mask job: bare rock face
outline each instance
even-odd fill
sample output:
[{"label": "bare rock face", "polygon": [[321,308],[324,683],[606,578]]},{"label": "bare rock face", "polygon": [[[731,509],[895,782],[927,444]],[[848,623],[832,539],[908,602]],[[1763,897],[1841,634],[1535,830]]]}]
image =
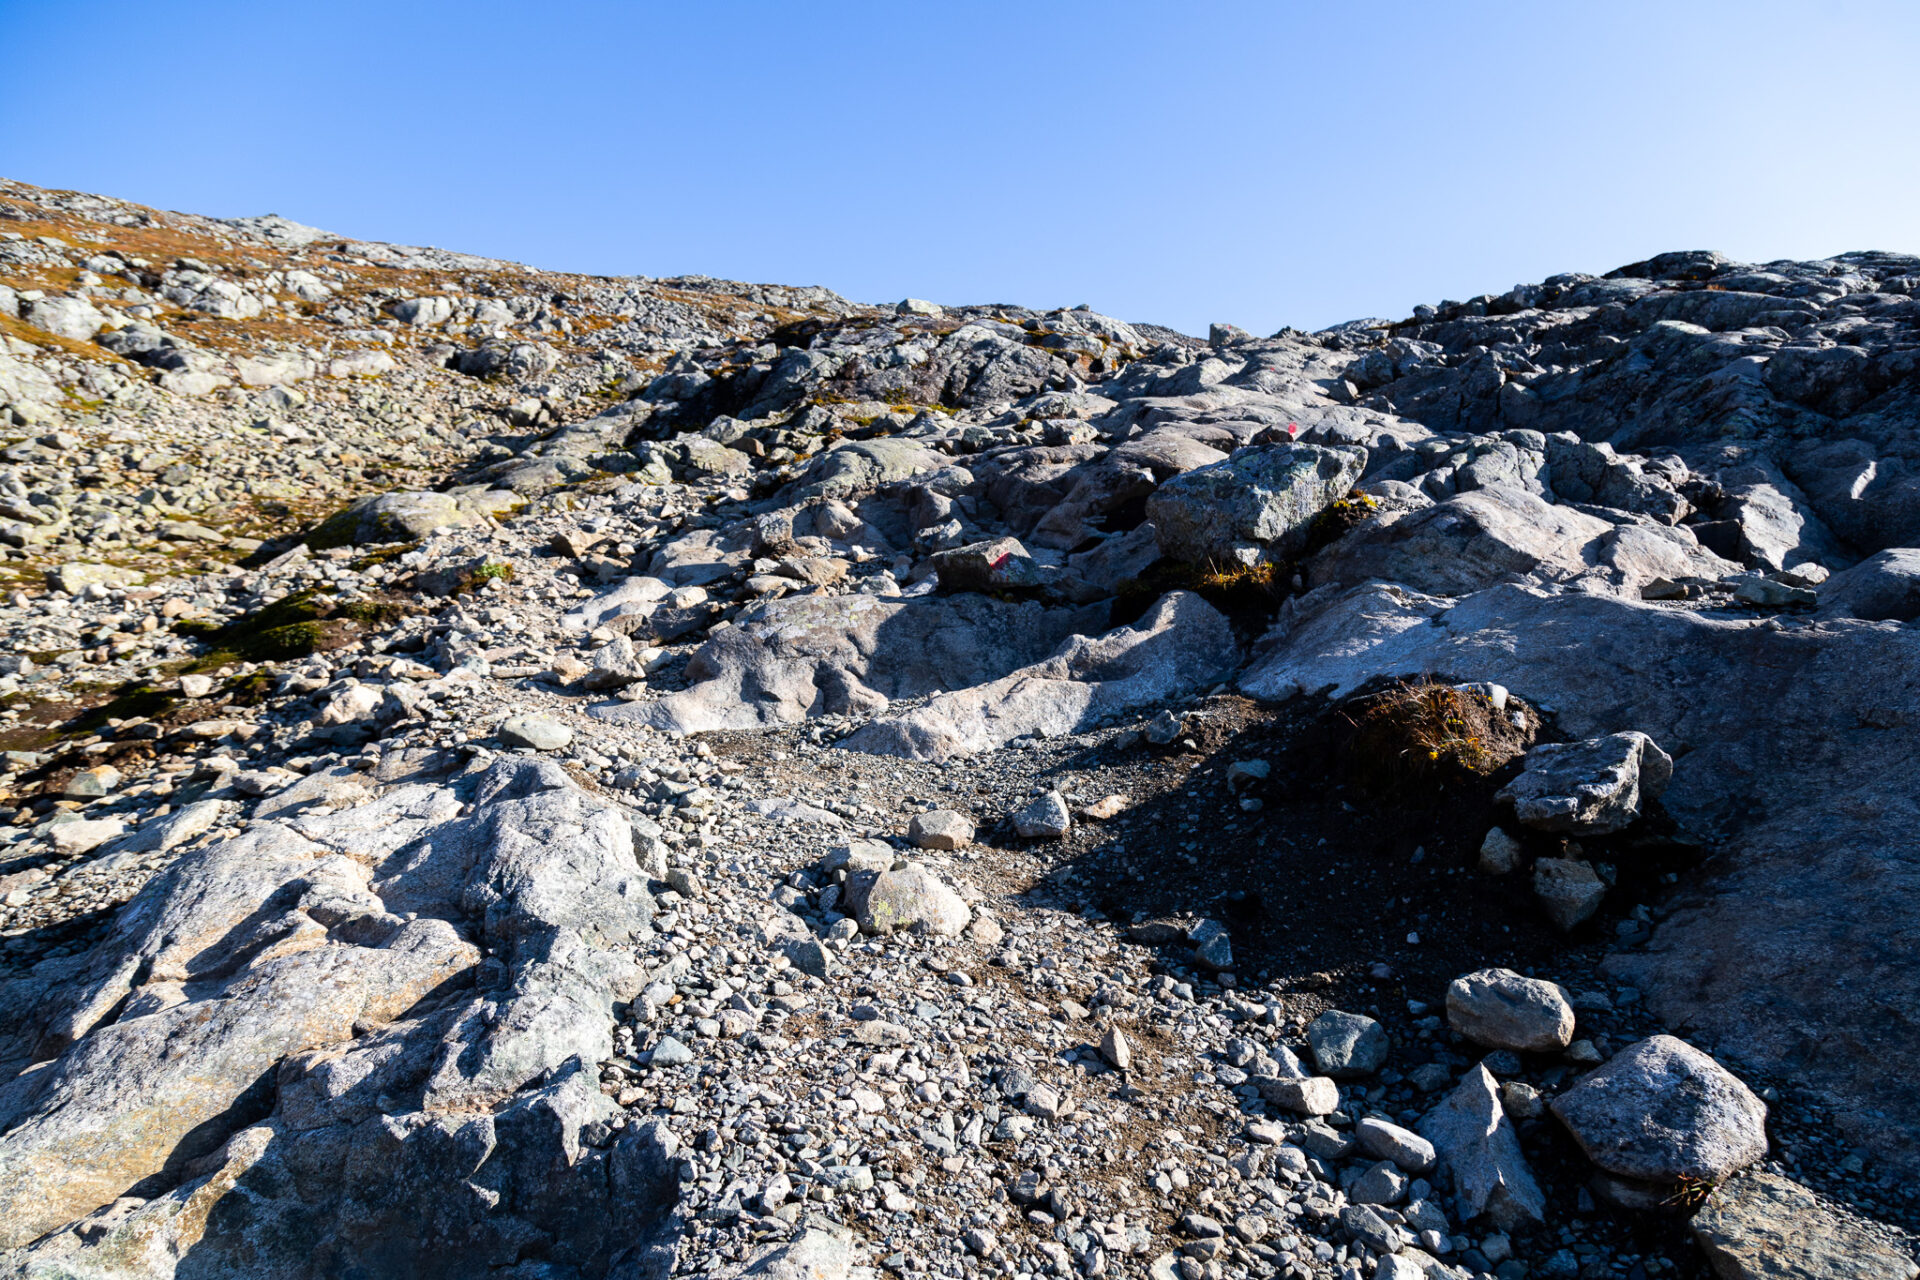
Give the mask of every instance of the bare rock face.
[{"label": "bare rock face", "polygon": [[1582,550],[1612,530],[1608,523],[1505,485],[1477,489],[1410,513],[1393,512],[1367,523],[1332,546],[1313,562],[1313,581],[1354,583],[1380,578],[1433,594],[1460,595],[1503,581],[1537,575],[1551,579],[1573,578],[1591,567]]},{"label": "bare rock face", "polygon": [[1544,1221],[1545,1200],[1520,1147],[1518,1136],[1503,1110],[1496,1082],[1483,1064],[1469,1071],[1452,1092],[1420,1121],[1417,1132],[1435,1148],[1441,1169],[1450,1177],[1460,1222],[1469,1222],[1484,1217],[1499,1230],[1508,1231],[1523,1223]]},{"label": "bare rock face", "polygon": [[1672,1036],[1658,1035],[1629,1046],[1553,1101],[1551,1108],[1596,1166],[1619,1177],[1658,1186],[1672,1184],[1683,1178],[1716,1182],[1758,1160],[1766,1152],[1765,1105],[1739,1080],[1708,1055]]},{"label": "bare rock face", "polygon": [[755,606],[697,651],[687,666],[688,689],[652,702],[594,709],[594,714],[613,721],[634,721],[683,732],[749,728],[802,721],[810,714],[877,711],[893,699],[982,684],[1043,658],[1070,636],[1096,629],[1106,607],[1048,609],[1031,602],[1012,604],[971,594],[948,599],[900,600],[867,595],[805,596]]},{"label": "bare rock face", "polygon": [[1239,655],[1228,619],[1196,595],[1178,591],[1165,597],[1137,623],[1097,637],[1074,636],[1052,657],[972,688],[935,696],[922,707],[896,719],[878,721],[849,736],[844,745],[856,750],[923,760],[941,760],[977,754],[1031,733],[1051,737],[1077,732],[1104,717],[1202,692],[1229,674]]},{"label": "bare rock face", "polygon": [[1913,1280],[1920,1270],[1912,1258],[1823,1204],[1811,1191],[1780,1175],[1755,1170],[1720,1185],[1691,1221],[1691,1229],[1717,1275],[1728,1280],[1800,1280],[1806,1276],[1825,1280]]},{"label": "bare rock face", "polygon": [[[19,1249],[30,1273],[121,1268],[158,1250],[191,1251],[206,1275],[319,1276],[376,1256],[413,1275],[456,1276],[484,1269],[506,1238],[544,1236],[582,1274],[604,1275],[617,1254],[639,1250],[674,1198],[673,1135],[660,1126],[634,1125],[607,1142],[616,1108],[600,1091],[593,1065],[611,1052],[612,1003],[646,979],[616,948],[649,936],[651,907],[625,818],[581,792],[552,764],[508,760],[464,781],[403,784],[344,814],[291,814],[181,860],[122,912],[115,932],[86,958],[86,980],[34,1014],[43,1065],[0,1089],[0,1248]],[[233,1194],[247,1198],[249,1214],[207,1216],[205,1206]],[[145,1203],[119,1200],[130,1186],[142,1187]]]},{"label": "bare rock face", "polygon": [[1826,580],[1819,588],[1818,597],[1822,612],[1843,617],[1850,616],[1866,620],[1910,622],[1920,617],[1920,549],[1902,547],[1884,550]]},{"label": "bare rock face", "polygon": [[1523,773],[1499,792],[1496,799],[1513,803],[1519,822],[1538,830],[1571,835],[1598,835],[1618,831],[1639,817],[1644,803],[1658,798],[1665,790],[1673,774],[1673,760],[1643,733],[1629,731],[1571,743],[1542,744],[1529,750]]},{"label": "bare rock face", "polygon": [[[1651,1010],[1670,1024],[1697,1026],[1749,1060],[1797,1073],[1809,1087],[1852,1100],[1852,1111],[1912,1115],[1920,1096],[1911,1077],[1883,1069],[1888,1056],[1920,1052],[1910,1020],[1888,1019],[1885,1007],[1920,1011],[1920,956],[1910,932],[1885,923],[1920,911],[1920,881],[1911,859],[1890,852],[1887,823],[1920,823],[1911,789],[1890,782],[1920,768],[1920,748],[1902,728],[1920,709],[1909,688],[1859,675],[1920,665],[1920,633],[1883,624],[1836,621],[1787,630],[1758,619],[1677,611],[1602,595],[1560,595],[1508,584],[1450,601],[1379,583],[1307,596],[1291,605],[1238,685],[1246,693],[1282,701],[1309,691],[1342,696],[1374,678],[1444,671],[1456,679],[1494,681],[1556,714],[1562,731],[1595,738],[1631,724],[1682,758],[1660,802],[1685,830],[1726,850],[1703,880],[1698,900],[1658,926],[1648,947],[1608,958],[1609,972],[1646,992]],[[1905,1167],[1913,1154],[1881,1125],[1863,1124],[1848,1130],[1856,1141]],[[1874,982],[1837,986],[1833,972],[1873,973]]]}]

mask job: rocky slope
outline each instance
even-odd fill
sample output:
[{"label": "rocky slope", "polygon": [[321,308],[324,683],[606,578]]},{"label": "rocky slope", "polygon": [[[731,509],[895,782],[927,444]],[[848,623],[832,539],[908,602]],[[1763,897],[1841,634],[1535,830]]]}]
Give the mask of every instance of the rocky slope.
[{"label": "rocky slope", "polygon": [[1756,267],[1692,252],[1313,333],[1183,335],[1082,310],[852,304],[822,289],[565,276],[455,253],[347,240],[275,217],[213,220],[0,183],[0,540],[14,589],[0,616],[6,824],[0,836],[0,1274],[23,1276],[1147,1275],[1165,1277],[1911,1276],[1920,1093],[1892,1064],[1920,1049],[1913,723],[1920,710],[1920,259],[1878,253]]}]

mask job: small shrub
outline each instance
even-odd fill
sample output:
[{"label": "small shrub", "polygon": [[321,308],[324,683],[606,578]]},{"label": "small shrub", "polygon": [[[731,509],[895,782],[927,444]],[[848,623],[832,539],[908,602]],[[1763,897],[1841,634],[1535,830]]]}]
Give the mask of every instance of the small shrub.
[{"label": "small shrub", "polygon": [[1375,792],[1433,789],[1471,778],[1485,779],[1525,752],[1533,737],[1533,717],[1522,711],[1523,725],[1516,725],[1482,693],[1464,691],[1438,680],[1400,681],[1383,690],[1354,699],[1340,710],[1348,730],[1343,750],[1348,772],[1363,788]]}]

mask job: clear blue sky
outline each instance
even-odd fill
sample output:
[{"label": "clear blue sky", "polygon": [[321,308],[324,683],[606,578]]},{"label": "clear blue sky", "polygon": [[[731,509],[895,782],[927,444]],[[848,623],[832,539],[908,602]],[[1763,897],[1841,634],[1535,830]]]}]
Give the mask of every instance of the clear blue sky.
[{"label": "clear blue sky", "polygon": [[0,0],[7,83],[0,101],[0,174],[38,184],[98,191],[163,207],[227,216],[271,211],[357,237],[432,244],[591,273],[700,274],[831,287],[855,299],[1078,305],[1197,332],[1219,319],[1260,331],[1321,325],[1504,288],[1563,270],[1603,271],[1664,249],[1708,247],[1759,260],[1875,248],[1920,251],[1920,3],[1762,0],[1575,3],[928,3],[585,3],[269,3]]}]

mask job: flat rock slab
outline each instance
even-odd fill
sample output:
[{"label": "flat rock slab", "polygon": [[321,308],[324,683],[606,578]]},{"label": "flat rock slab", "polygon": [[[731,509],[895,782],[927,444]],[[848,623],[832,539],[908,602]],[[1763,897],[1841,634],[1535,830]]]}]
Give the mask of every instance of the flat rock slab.
[{"label": "flat rock slab", "polygon": [[1920,1272],[1911,1255],[1825,1205],[1813,1192],[1785,1177],[1755,1170],[1718,1187],[1691,1221],[1692,1231],[1718,1277],[1728,1280],[1913,1280]]}]

